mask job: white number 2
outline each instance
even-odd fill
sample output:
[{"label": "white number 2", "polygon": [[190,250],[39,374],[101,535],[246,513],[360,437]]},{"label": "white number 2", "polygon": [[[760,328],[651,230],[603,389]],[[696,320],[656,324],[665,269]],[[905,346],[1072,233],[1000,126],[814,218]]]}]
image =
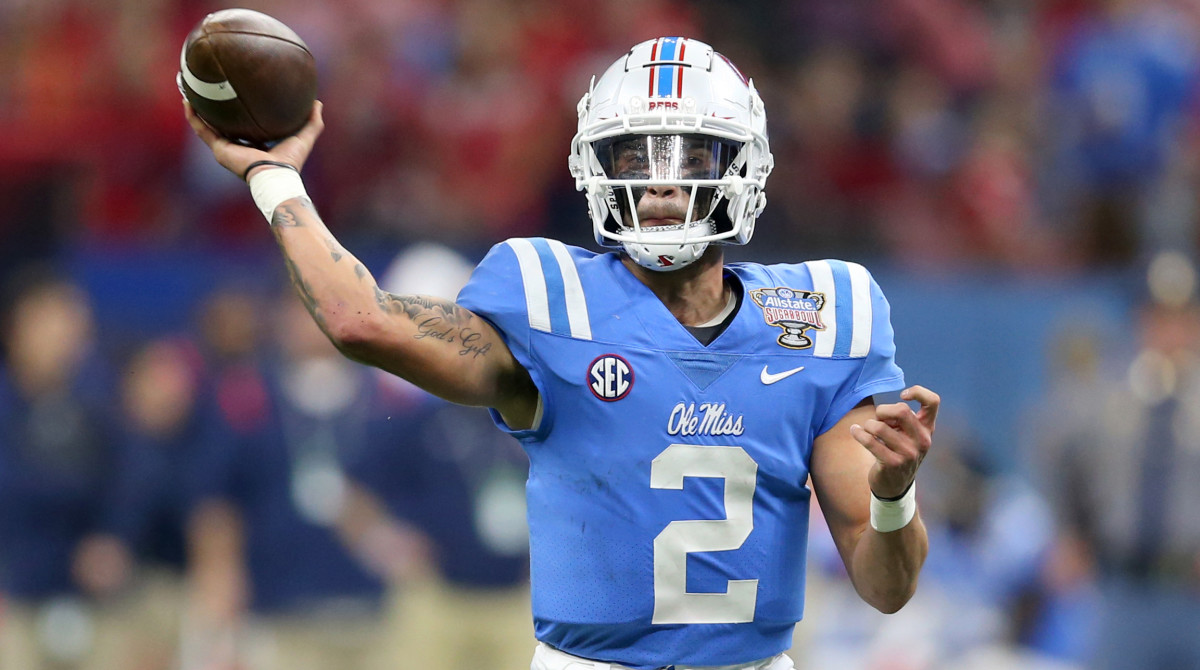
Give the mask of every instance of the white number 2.
[{"label": "white number 2", "polygon": [[691,593],[686,590],[687,553],[736,550],[743,544],[753,529],[753,499],[756,486],[757,464],[742,448],[731,446],[708,446],[672,444],[655,458],[651,466],[651,488],[682,490],[685,476],[724,479],[724,503],[726,518],[722,520],[680,520],[671,522],[654,540],[654,608],[652,624],[740,623],[753,621],[756,602],[758,579],[728,580],[726,593]]}]

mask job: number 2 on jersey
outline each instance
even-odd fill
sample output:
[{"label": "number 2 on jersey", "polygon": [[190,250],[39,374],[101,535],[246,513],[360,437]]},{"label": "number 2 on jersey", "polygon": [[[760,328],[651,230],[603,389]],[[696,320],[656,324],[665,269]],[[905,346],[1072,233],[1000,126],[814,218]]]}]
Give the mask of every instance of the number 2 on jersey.
[{"label": "number 2 on jersey", "polygon": [[687,553],[736,550],[740,548],[753,529],[753,499],[756,487],[757,464],[742,448],[731,446],[709,446],[672,444],[655,458],[651,466],[651,488],[682,490],[685,477],[723,478],[726,518],[714,520],[679,520],[671,522],[654,540],[654,608],[652,624],[743,623],[753,621],[759,579],[728,580],[726,593],[693,593],[686,590]]}]

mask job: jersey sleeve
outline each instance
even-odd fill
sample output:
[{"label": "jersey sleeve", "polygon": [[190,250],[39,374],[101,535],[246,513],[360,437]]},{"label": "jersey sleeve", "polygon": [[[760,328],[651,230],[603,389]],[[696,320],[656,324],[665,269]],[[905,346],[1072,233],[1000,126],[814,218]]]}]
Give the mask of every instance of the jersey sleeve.
[{"label": "jersey sleeve", "polygon": [[[522,266],[513,243],[520,244],[524,240],[509,240],[493,246],[476,268],[456,299],[458,305],[485,319],[495,327],[516,359],[530,374],[541,395],[545,398],[544,387],[531,345],[532,321],[530,317]],[[528,434],[537,430],[515,431],[508,427],[494,410],[490,410],[494,420],[500,428],[517,436]],[[527,266],[525,272],[531,272]]]},{"label": "jersey sleeve", "polygon": [[[836,325],[825,332],[834,332],[828,357],[855,360],[859,363],[846,377],[836,393],[818,434],[828,430],[847,413],[866,398],[881,393],[897,391],[904,387],[904,373],[895,361],[894,333],[890,320],[890,306],[880,287],[868,271],[859,264],[827,260],[832,282],[842,290],[831,289],[828,293],[836,295],[834,317]],[[820,281],[814,272],[814,279]]]}]

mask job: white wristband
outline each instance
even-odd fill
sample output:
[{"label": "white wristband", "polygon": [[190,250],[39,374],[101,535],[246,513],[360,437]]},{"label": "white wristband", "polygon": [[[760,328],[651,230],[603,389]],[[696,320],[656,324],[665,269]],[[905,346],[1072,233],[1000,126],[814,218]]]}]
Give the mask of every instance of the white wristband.
[{"label": "white wristband", "polygon": [[872,528],[881,533],[886,533],[901,529],[908,525],[914,517],[917,509],[915,494],[915,481],[899,500],[889,501],[881,500],[872,493],[870,511],[870,521]]},{"label": "white wristband", "polygon": [[249,184],[252,196],[256,204],[266,219],[270,223],[276,208],[286,200],[299,197],[308,198],[303,182],[298,172],[293,169],[275,167],[260,170],[249,178]]}]

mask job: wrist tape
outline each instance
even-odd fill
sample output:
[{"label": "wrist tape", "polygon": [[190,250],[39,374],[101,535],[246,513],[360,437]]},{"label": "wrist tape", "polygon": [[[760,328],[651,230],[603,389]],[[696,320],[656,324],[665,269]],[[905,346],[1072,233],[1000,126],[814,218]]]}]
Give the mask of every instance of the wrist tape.
[{"label": "wrist tape", "polygon": [[294,198],[309,198],[298,172],[294,169],[278,167],[272,167],[255,173],[249,180],[251,194],[256,204],[266,219],[270,223],[276,208],[285,201]]},{"label": "wrist tape", "polygon": [[881,500],[872,493],[870,507],[870,521],[872,528],[881,533],[886,533],[901,529],[908,525],[915,516],[917,506],[915,496],[915,482],[909,486],[906,493],[898,499],[890,501]]}]

